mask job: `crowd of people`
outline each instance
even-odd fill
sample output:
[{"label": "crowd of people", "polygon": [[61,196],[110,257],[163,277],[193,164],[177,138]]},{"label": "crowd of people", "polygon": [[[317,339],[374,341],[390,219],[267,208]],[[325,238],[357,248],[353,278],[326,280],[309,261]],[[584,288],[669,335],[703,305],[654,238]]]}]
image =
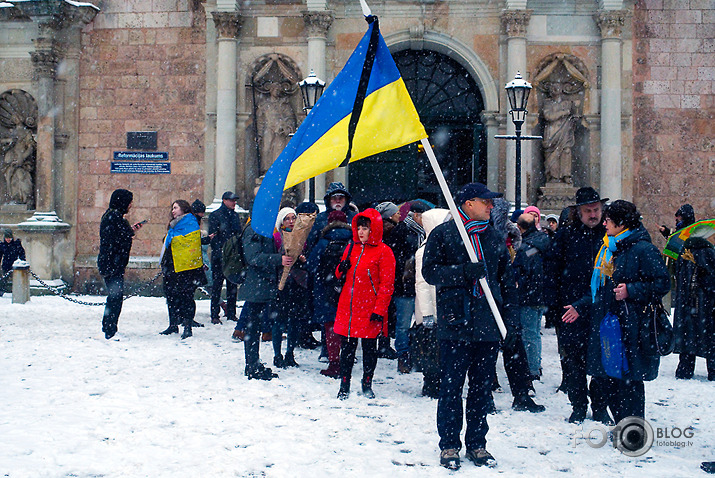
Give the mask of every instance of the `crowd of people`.
[{"label": "crowd of people", "polygon": [[[577,424],[589,417],[609,426],[627,417],[645,417],[645,382],[657,378],[660,357],[644,346],[652,313],[671,289],[671,274],[675,278],[674,309],[675,352],[681,354],[676,378],[692,379],[697,356],[706,359],[709,380],[715,380],[715,246],[705,238],[689,238],[680,257],[668,267],[643,224],[635,203],[603,198],[591,186],[578,189],[574,203],[557,215],[543,216],[535,205],[509,214],[509,203],[479,182],[466,185],[454,196],[457,216],[420,198],[399,205],[385,200],[359,212],[343,183],[331,183],[325,192],[323,213],[314,203],[284,204],[277,217],[273,237],[259,235],[235,213],[236,195],[229,191],[222,195],[222,205],[208,216],[208,232],[199,228],[206,208],[201,202],[173,201],[160,258],[170,326],[161,334],[172,335],[183,325],[182,340],[191,337],[195,322],[195,288],[210,284],[212,324],[221,324],[220,312],[236,324],[231,338],[244,344],[247,379],[271,380],[279,376],[259,359],[260,340],[272,340],[274,368],[297,367],[295,347],[320,348],[319,360],[328,365],[320,374],[339,380],[338,399],[349,398],[358,342],[362,351],[361,395],[374,399],[373,380],[378,358],[395,360],[398,373],[423,373],[423,396],[438,399],[437,416],[441,465],[451,469],[460,468],[460,449],[477,466],[493,466],[496,460],[487,450],[488,414],[494,411],[492,392],[500,387],[495,366],[501,350],[515,410],[538,413],[546,408],[534,401],[534,382],[542,379],[541,327],[553,326],[556,330],[562,373],[560,390],[567,394],[572,408],[564,419]],[[116,189],[100,225],[99,272],[105,279],[108,295],[102,326],[107,340],[116,333],[132,239],[143,223],[130,224],[124,217],[132,206],[132,192]],[[289,255],[284,246],[300,215],[317,213],[301,255]],[[622,359],[616,368],[604,359],[603,322],[612,316],[617,320]],[[693,208],[686,203],[676,213],[676,231],[696,221]],[[240,278],[224,275],[226,261],[235,261],[236,250],[245,266]],[[284,287],[278,288],[279,277],[286,266],[291,268]],[[468,389],[465,409],[462,394],[466,379]],[[671,231],[664,225],[659,230],[666,238]],[[239,316],[236,312],[238,301],[244,301]],[[466,414],[466,434],[460,438]],[[240,247],[226,246],[233,239]]]}]

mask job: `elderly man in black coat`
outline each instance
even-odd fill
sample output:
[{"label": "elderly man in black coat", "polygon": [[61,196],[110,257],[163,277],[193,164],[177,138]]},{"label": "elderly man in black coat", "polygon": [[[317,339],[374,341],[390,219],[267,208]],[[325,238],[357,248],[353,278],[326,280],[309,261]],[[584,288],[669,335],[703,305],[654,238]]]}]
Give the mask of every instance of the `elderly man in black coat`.
[{"label": "elderly man in black coat", "polygon": [[[584,187],[577,190],[575,206],[579,220],[557,230],[548,258],[549,275],[555,282],[555,293],[551,296],[554,301],[549,305],[563,311],[561,322],[557,328],[557,336],[562,357],[563,385],[566,389],[573,409],[568,421],[578,424],[585,419],[588,407],[588,390],[586,370],[586,361],[591,300],[590,283],[595,260],[603,241],[605,229],[602,223],[603,204],[608,198],[601,199],[597,191],[590,187]],[[598,390],[598,379],[591,381],[591,406],[594,420],[611,423],[604,400]]]},{"label": "elderly man in black coat", "polygon": [[[441,384],[437,414],[441,465],[451,469],[459,468],[460,435],[463,422],[462,390],[467,376],[469,380],[466,407],[467,428],[465,437],[466,457],[479,466],[496,464],[494,458],[486,449],[487,415],[490,404],[491,386],[501,335],[479,282],[479,278],[486,276],[495,300],[500,309],[508,330],[505,346],[512,346],[518,339],[517,325],[518,317],[517,295],[510,257],[504,242],[489,223],[492,200],[502,194],[492,192],[482,183],[470,183],[457,194],[459,217],[436,227],[427,240],[421,271],[426,281],[437,288],[437,316]],[[454,220],[463,222],[479,262],[472,264]]]},{"label": "elderly man in black coat", "polygon": [[236,320],[236,307],[237,285],[228,280],[223,273],[223,246],[230,237],[236,234],[241,234],[241,226],[239,217],[235,210],[237,197],[232,191],[225,191],[222,196],[222,203],[220,207],[209,215],[209,234],[212,238],[210,243],[212,251],[211,258],[211,264],[212,282],[210,312],[212,324],[221,324],[219,317],[221,297],[221,293],[225,278],[226,280],[226,316],[228,320]]},{"label": "elderly man in black coat", "polygon": [[132,207],[133,195],[130,191],[123,189],[117,189],[111,195],[109,207],[102,217],[100,225],[100,247],[97,261],[99,274],[103,277],[108,293],[103,319],[103,331],[107,339],[111,339],[116,333],[118,320],[122,308],[124,284],[124,275],[129,259],[134,233],[142,227],[143,223],[139,222],[131,225],[124,217]]}]

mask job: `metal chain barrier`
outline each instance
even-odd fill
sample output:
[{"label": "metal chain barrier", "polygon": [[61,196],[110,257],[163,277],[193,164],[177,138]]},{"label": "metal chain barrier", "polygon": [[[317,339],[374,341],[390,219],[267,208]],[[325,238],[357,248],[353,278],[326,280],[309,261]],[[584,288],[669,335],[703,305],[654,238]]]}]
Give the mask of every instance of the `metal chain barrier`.
[{"label": "metal chain barrier", "polygon": [[[42,286],[54,294],[69,301],[82,305],[91,306],[104,306],[106,302],[89,302],[81,301],[59,291],[58,288],[53,287],[46,283],[41,279],[30,269],[30,273],[35,280]],[[163,274],[160,270],[149,282],[138,289],[132,294],[124,296],[122,300],[126,300],[137,295],[146,289],[151,285]]]},{"label": "metal chain barrier", "polygon": [[6,274],[1,277],[0,278],[0,283],[4,282],[12,273],[13,271],[11,268]]}]

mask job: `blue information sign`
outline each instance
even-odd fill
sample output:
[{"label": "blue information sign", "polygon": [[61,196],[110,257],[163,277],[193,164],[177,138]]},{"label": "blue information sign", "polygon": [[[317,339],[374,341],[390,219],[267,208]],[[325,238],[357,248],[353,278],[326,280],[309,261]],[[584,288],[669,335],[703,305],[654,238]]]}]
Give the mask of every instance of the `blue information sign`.
[{"label": "blue information sign", "polygon": [[151,161],[168,161],[168,152],[135,151],[113,151],[113,159],[116,160]]},{"label": "blue information sign", "polygon": [[153,161],[149,162],[127,161],[111,161],[111,173],[140,174],[171,174],[170,162],[157,162]]}]

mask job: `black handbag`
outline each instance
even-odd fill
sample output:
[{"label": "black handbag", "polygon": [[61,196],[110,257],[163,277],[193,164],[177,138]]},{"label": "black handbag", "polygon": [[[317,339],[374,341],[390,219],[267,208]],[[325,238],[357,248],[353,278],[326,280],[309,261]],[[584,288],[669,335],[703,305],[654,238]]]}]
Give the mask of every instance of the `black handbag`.
[{"label": "black handbag", "polygon": [[674,334],[672,325],[670,321],[669,315],[660,301],[656,301],[647,305],[644,312],[648,318],[648,328],[645,342],[646,348],[646,353],[652,356],[666,356],[672,353],[674,348]]}]

